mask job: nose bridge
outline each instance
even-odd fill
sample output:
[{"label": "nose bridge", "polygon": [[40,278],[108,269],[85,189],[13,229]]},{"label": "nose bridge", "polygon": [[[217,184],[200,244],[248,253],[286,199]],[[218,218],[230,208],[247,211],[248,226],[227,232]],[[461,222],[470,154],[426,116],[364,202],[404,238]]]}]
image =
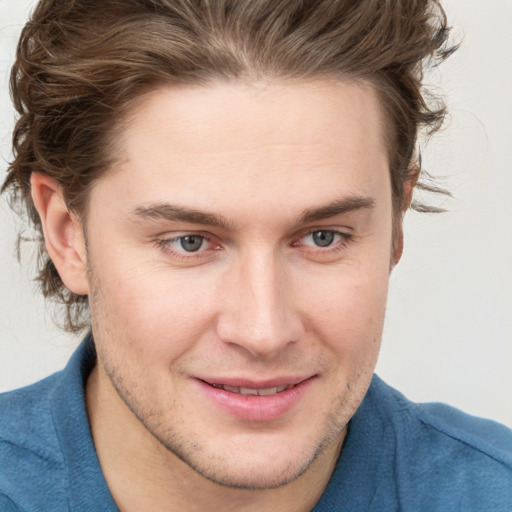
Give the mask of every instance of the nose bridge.
[{"label": "nose bridge", "polygon": [[256,356],[269,356],[277,352],[289,343],[297,341],[301,334],[301,323],[293,304],[290,279],[282,263],[270,248],[248,252],[240,259],[230,275],[229,284],[225,291],[229,295],[226,309],[221,312],[218,329],[219,335],[223,341],[241,346]]}]

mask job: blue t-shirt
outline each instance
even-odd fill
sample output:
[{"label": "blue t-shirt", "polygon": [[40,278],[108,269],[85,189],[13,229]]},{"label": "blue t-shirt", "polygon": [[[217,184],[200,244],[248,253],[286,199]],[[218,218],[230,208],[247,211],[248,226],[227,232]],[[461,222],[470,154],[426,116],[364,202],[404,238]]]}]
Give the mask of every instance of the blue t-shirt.
[{"label": "blue t-shirt", "polygon": [[[479,511],[512,512],[512,431],[491,421],[474,418],[442,404],[413,404],[375,375],[368,392],[350,423],[342,453],[328,486],[313,512],[342,511],[373,511],[377,512],[404,511]],[[105,482],[94,447],[85,407],[84,384],[95,361],[93,342],[87,338],[77,350],[64,370],[30,386],[0,395],[0,511],[52,512],[69,511],[118,511]]]}]

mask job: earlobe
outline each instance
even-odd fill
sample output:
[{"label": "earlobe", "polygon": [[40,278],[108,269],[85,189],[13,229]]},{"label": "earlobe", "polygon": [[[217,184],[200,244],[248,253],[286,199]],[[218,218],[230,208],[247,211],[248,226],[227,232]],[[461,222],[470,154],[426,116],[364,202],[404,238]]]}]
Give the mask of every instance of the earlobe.
[{"label": "earlobe", "polygon": [[393,251],[391,265],[391,270],[397,265],[401,258],[403,251],[403,237],[402,220],[400,220],[400,225],[397,230],[399,232],[395,234],[395,239],[393,243]]},{"label": "earlobe", "polygon": [[87,256],[82,225],[78,218],[73,213],[69,212],[64,199],[62,188],[53,178],[34,172],[31,177],[31,189],[32,199],[40,217],[44,235],[46,249],[56,268],[65,286],[74,293],[81,295],[87,295],[89,291],[87,275]]}]

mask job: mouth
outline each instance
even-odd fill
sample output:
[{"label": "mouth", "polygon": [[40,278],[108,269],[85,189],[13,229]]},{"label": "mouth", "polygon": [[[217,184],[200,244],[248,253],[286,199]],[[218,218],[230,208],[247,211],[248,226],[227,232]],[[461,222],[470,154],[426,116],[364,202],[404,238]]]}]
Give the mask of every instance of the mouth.
[{"label": "mouth", "polygon": [[263,388],[255,388],[232,386],[224,384],[219,384],[213,383],[208,385],[218,389],[222,389],[229,392],[243,395],[260,396],[270,396],[278,394],[293,388],[296,384]]},{"label": "mouth", "polygon": [[203,391],[209,402],[225,413],[240,420],[261,422],[274,420],[287,414],[300,404],[315,379],[316,375],[311,376],[293,377],[285,377],[269,380],[256,380],[233,378],[220,379],[212,378],[204,379],[196,377],[195,381]]}]

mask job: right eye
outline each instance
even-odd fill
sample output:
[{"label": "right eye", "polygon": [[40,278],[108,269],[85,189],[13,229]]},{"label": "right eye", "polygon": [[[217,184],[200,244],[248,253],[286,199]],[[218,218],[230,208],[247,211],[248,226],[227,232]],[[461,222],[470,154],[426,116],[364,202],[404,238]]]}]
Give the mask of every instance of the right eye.
[{"label": "right eye", "polygon": [[196,252],[200,251],[204,244],[206,240],[204,236],[200,235],[187,235],[183,236],[177,237],[170,241],[174,248],[180,250],[187,252]]},{"label": "right eye", "polygon": [[155,244],[169,257],[179,260],[188,261],[192,263],[198,259],[203,261],[205,256],[212,255],[211,251],[215,251],[221,249],[221,245],[213,241],[207,234],[189,233],[178,234],[178,235],[169,233],[167,236],[163,235],[160,239],[155,240]]}]

